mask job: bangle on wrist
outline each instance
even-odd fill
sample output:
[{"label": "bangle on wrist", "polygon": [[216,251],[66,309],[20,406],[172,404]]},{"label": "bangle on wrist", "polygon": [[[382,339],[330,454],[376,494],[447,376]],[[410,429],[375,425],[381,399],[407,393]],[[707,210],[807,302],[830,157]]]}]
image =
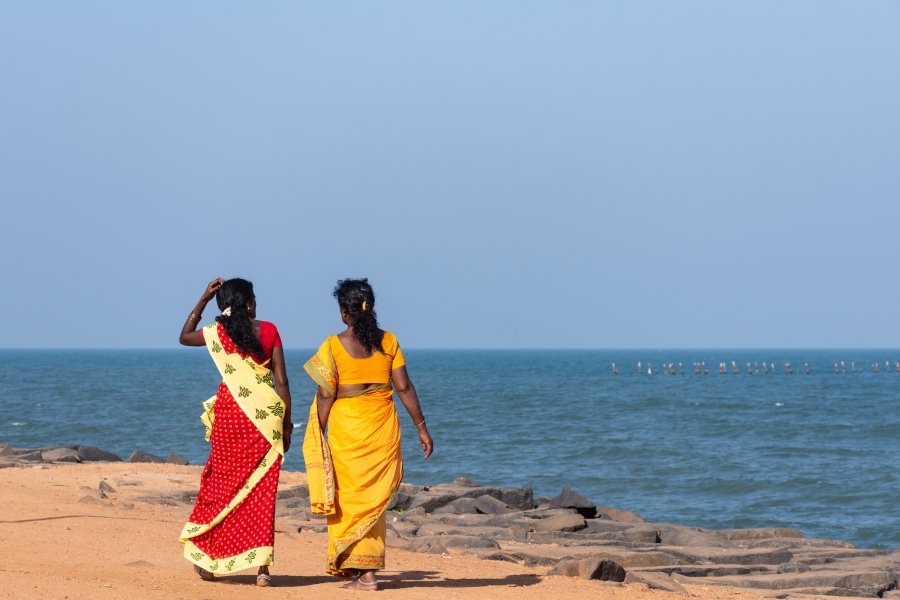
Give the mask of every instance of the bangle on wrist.
[{"label": "bangle on wrist", "polygon": [[421,422],[413,424],[417,427],[419,427],[424,424],[425,424],[426,420],[424,417]]}]

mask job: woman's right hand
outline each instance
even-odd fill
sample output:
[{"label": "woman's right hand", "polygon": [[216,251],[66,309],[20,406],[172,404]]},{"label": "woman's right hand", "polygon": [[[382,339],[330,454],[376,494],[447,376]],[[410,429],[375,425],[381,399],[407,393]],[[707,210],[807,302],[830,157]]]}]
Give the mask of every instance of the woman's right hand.
[{"label": "woman's right hand", "polygon": [[217,292],[221,287],[225,280],[219,277],[209,283],[201,298],[201,300],[208,303],[215,296]]}]

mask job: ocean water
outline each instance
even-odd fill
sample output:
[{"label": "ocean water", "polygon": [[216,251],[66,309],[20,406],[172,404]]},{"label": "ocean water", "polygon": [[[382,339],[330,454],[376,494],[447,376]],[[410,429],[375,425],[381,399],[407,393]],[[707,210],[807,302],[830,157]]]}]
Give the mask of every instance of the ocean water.
[{"label": "ocean water", "polygon": [[[482,484],[534,486],[536,495],[553,496],[566,484],[600,504],[636,511],[649,520],[722,528],[777,526],[798,528],[810,536],[849,540],[863,547],[900,547],[900,373],[893,371],[900,350],[582,350],[461,351],[413,350],[405,351],[435,443],[435,455],[423,461],[410,420],[398,402],[402,422],[406,481],[423,484],[446,482],[462,474]],[[64,443],[95,445],[126,457],[135,448],[165,456],[171,450],[201,465],[209,452],[199,420],[200,402],[213,394],[219,379],[204,349],[170,350],[0,351],[0,442],[27,447]],[[300,367],[312,351],[287,350],[294,407],[295,447],[288,455],[285,469],[303,470],[300,442],[314,387]],[[648,361],[658,368],[665,363],[684,363],[685,375],[646,374]],[[692,363],[705,361],[710,374],[693,374]],[[777,373],[762,374],[762,362],[777,364]],[[747,374],[746,362],[759,364],[760,374]],[[844,360],[847,373],[834,373],[834,363]],[[720,361],[729,364],[728,375],[718,373]],[[784,373],[784,362],[792,362],[795,374]],[[732,360],[740,366],[740,374],[731,374]]]}]

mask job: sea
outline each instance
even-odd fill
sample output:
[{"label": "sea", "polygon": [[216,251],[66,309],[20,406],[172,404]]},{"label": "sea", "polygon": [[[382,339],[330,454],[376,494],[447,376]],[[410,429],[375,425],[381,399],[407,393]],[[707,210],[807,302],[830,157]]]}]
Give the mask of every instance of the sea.
[{"label": "sea", "polygon": [[[432,457],[424,461],[410,417],[397,402],[401,417],[406,481],[424,485],[451,481],[461,475],[485,485],[532,486],[536,496],[554,496],[566,485],[600,505],[635,511],[647,520],[716,528],[791,527],[809,536],[847,540],[861,547],[890,549],[900,546],[900,395],[899,350],[404,350],[436,446]],[[202,465],[209,454],[199,419],[202,401],[214,394],[219,378],[204,349],[186,348],[167,350],[0,350],[0,442],[22,447],[68,444],[94,445],[126,457],[136,448],[164,457],[173,452]],[[304,470],[300,446],[314,387],[300,367],[313,350],[286,350],[297,430],[284,468]]]}]

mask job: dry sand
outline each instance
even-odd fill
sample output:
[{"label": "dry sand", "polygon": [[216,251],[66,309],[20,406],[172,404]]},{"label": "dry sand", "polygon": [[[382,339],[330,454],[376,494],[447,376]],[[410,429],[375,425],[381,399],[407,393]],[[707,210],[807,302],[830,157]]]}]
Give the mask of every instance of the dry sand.
[{"label": "dry sand", "polygon": [[[371,592],[341,590],[341,581],[324,574],[326,535],[293,531],[276,521],[276,563],[271,569],[274,588],[255,588],[254,570],[208,582],[200,580],[183,557],[177,538],[191,507],[187,504],[160,505],[160,496],[195,492],[201,468],[154,464],[90,463],[66,465],[60,464],[0,469],[0,553],[0,598],[47,599],[136,600],[146,598],[184,599],[307,598],[364,598]],[[464,557],[412,553],[388,548],[388,568],[380,574],[384,589],[376,596],[402,599],[477,598],[553,599],[572,598],[651,600],[683,599],[684,595],[649,589],[645,586],[544,576],[546,569]],[[687,586],[692,597],[704,599],[758,600],[762,595],[752,590],[696,585]],[[108,499],[92,498],[103,479],[116,490]],[[295,485],[305,481],[304,473],[284,472],[281,485]]]}]

